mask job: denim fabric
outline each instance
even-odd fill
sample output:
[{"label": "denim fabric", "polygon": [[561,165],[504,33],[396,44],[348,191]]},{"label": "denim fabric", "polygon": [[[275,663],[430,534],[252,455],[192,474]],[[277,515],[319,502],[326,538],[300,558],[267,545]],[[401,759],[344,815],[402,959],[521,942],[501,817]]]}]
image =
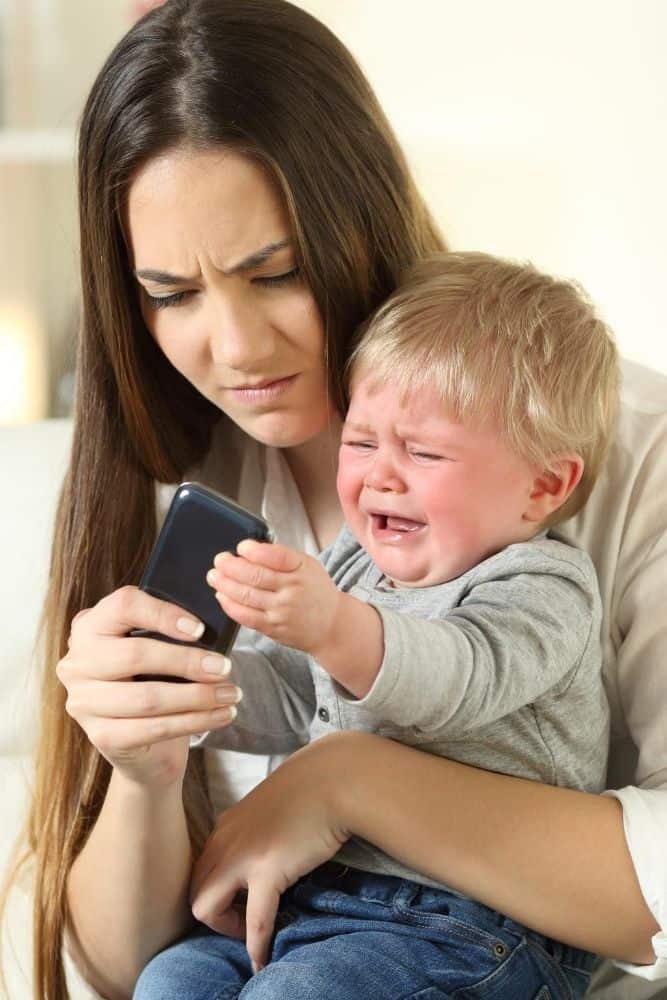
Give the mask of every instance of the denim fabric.
[{"label": "denim fabric", "polygon": [[253,977],[243,942],[216,934],[201,924],[181,941],[165,949],[146,966],[135,988],[134,1000],[353,1000],[505,1000],[573,1000],[584,995],[595,956],[546,939],[484,906],[457,895],[396,878],[367,874],[330,862],[297,883],[282,897],[269,965]]}]

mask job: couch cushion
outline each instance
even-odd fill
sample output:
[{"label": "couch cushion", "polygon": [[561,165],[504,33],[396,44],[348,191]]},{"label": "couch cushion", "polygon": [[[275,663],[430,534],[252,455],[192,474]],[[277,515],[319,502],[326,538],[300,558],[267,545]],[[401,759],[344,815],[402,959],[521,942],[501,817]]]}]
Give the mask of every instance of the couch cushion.
[{"label": "couch cushion", "polygon": [[57,498],[68,460],[72,424],[65,420],[52,420],[15,428],[0,428],[0,465],[5,485],[0,498],[0,549],[5,570],[0,575],[0,605],[5,611],[0,643],[0,703],[3,707],[3,723],[0,729],[0,754],[24,754],[31,751],[35,742],[35,713],[38,664],[33,654],[36,623],[40,614],[48,577],[50,542]]}]

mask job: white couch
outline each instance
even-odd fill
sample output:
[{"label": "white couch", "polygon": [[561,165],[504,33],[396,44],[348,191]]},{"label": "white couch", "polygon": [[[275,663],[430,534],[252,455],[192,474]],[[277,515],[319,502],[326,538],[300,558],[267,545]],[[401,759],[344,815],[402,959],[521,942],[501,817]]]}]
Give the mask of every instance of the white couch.
[{"label": "white couch", "polygon": [[[36,743],[39,659],[34,652],[36,628],[47,581],[51,533],[59,487],[66,469],[71,429],[69,421],[57,420],[20,427],[0,429],[0,463],[5,484],[0,505],[0,546],[4,570],[0,577],[0,600],[4,621],[0,639],[0,702],[2,709],[0,732],[0,781],[3,792],[0,831],[0,869],[4,873],[11,850],[25,815],[31,772],[31,757]],[[30,902],[28,893],[13,892],[2,940],[2,966],[11,1000],[28,1000],[33,994],[31,982]]]}]

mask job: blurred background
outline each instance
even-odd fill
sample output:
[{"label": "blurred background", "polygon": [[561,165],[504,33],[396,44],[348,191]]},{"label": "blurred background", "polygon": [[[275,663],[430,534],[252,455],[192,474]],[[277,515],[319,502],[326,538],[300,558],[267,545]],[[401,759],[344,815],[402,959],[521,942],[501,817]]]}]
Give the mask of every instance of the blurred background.
[{"label": "blurred background", "polygon": [[[412,0],[408,5],[386,0],[305,0],[300,5],[327,23],[344,41],[363,65],[407,152],[420,185],[453,248],[478,249],[531,260],[541,268],[580,280],[616,332],[622,354],[667,373],[663,298],[667,285],[667,62],[664,58],[667,6],[664,0],[527,0]],[[112,45],[151,2],[113,0],[0,0],[0,425],[68,414],[71,405],[73,349],[78,319],[78,279],[74,165],[76,123],[91,81]]]}]

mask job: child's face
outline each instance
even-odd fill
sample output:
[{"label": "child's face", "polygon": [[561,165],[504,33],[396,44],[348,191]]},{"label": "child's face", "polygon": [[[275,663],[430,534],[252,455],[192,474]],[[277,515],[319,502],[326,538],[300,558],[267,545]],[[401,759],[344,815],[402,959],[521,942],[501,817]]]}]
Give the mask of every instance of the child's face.
[{"label": "child's face", "polygon": [[342,436],[337,484],[345,519],[358,540],[385,575],[397,585],[413,587],[427,586],[453,579],[507,545],[534,536],[537,526],[523,518],[538,470],[509,450],[493,428],[474,429],[449,420],[434,390],[424,390],[402,401],[398,389],[390,384],[377,387],[363,374],[354,385]]}]

